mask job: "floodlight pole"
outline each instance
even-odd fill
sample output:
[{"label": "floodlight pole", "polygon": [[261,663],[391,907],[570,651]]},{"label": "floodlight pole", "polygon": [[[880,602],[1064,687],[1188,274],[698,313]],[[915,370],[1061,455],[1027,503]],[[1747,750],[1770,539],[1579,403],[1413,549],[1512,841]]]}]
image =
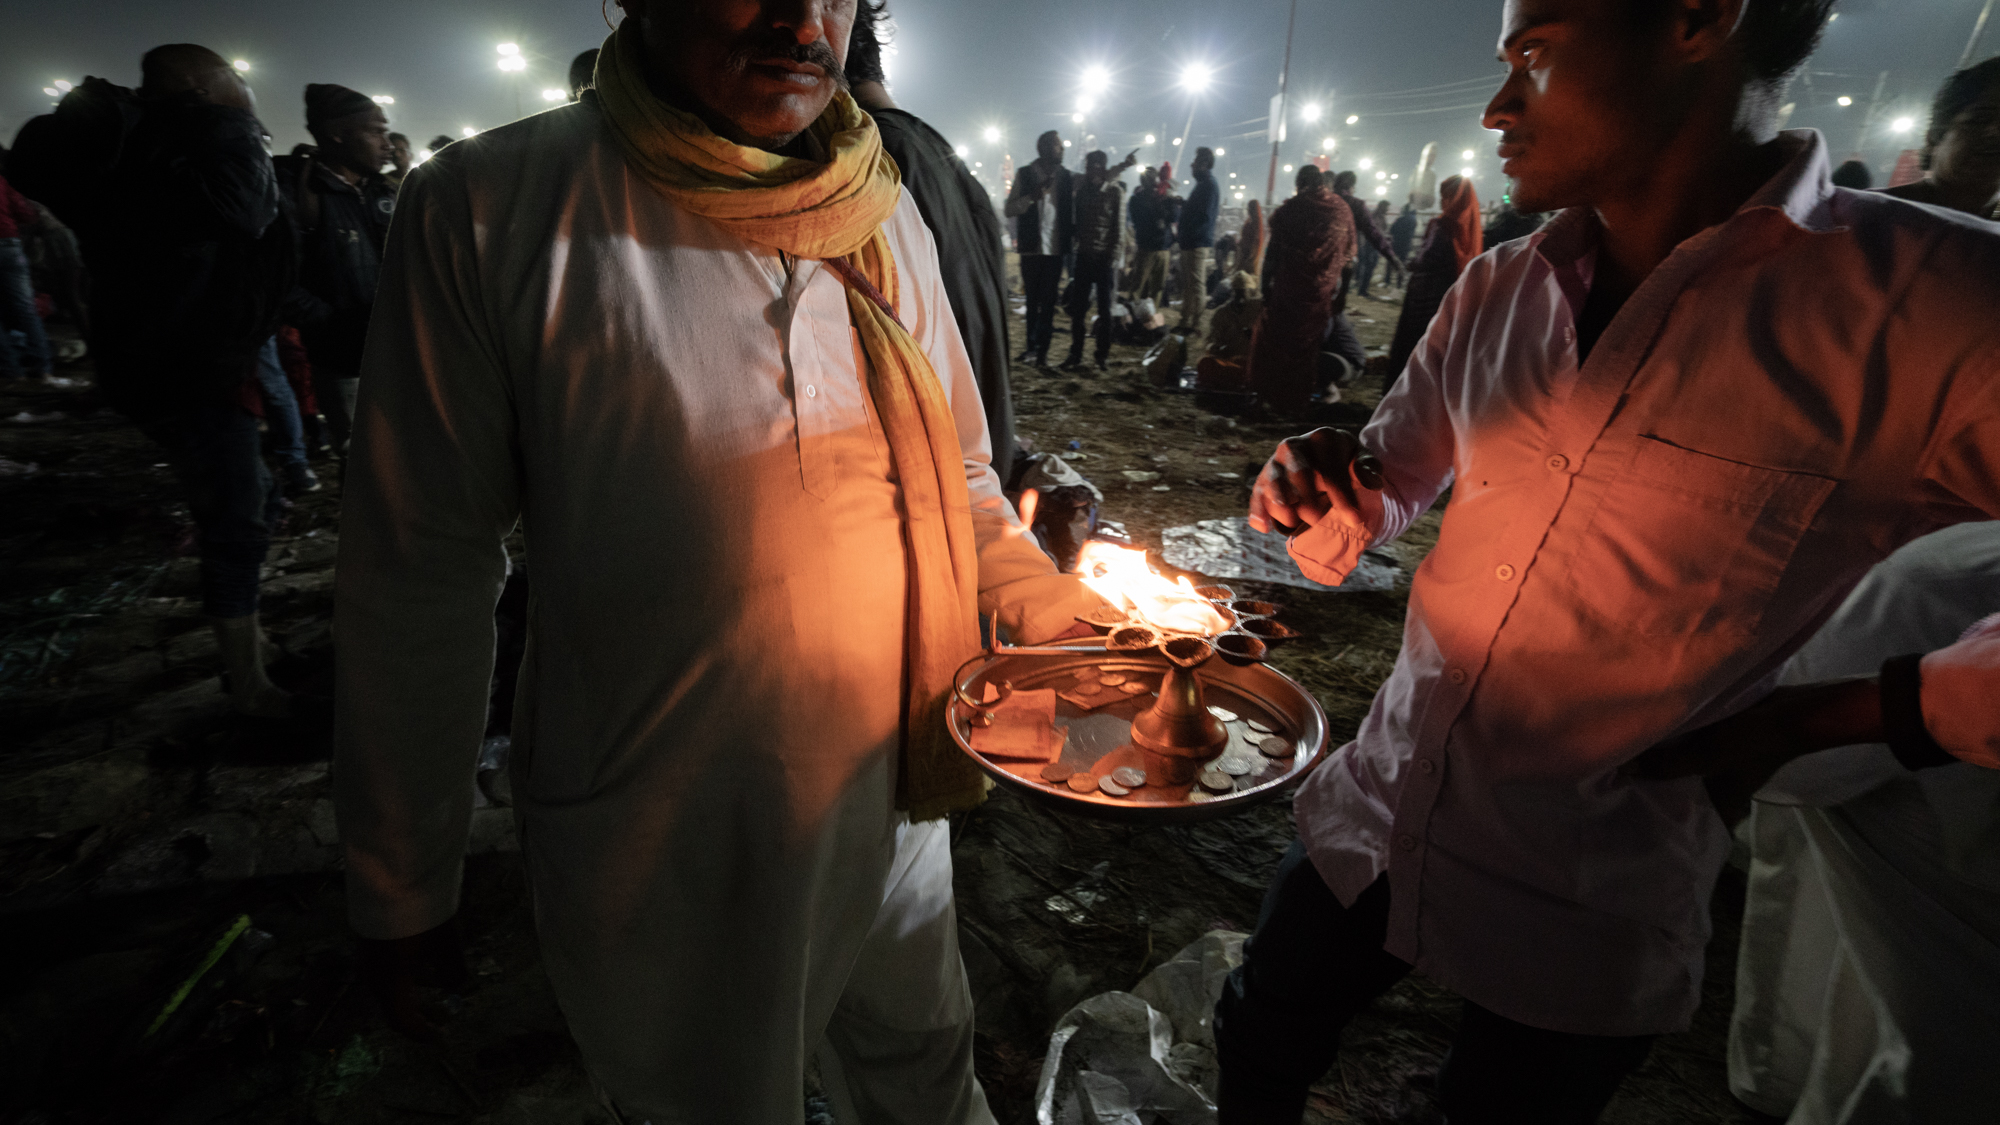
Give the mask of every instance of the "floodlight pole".
[{"label": "floodlight pole", "polygon": [[1981,41],[1985,29],[1995,6],[1995,0],[1987,0],[1976,20],[1974,29],[1956,69],[1964,69],[1970,65]]},{"label": "floodlight pole", "polygon": [[1280,150],[1288,116],[1288,74],[1296,22],[1297,0],[1292,0],[1283,63],[1280,77],[1279,110],[1272,134],[1272,150],[1264,204],[1267,209],[1273,205],[1280,157]]}]

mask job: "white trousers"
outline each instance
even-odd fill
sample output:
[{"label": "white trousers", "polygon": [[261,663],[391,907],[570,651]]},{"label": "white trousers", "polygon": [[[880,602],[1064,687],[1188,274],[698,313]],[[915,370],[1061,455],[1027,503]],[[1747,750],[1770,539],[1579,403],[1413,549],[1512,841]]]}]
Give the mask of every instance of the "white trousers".
[{"label": "white trousers", "polygon": [[[911,824],[905,820],[896,827],[896,853],[881,903],[815,1055],[839,1125],[996,1125],[973,1069],[974,1006],[958,948],[948,820]],[[798,1076],[787,1120],[770,1125],[795,1125],[803,1116],[803,1075]],[[605,1105],[626,1125],[657,1125],[645,1116],[619,1112],[606,1095]],[[714,1096],[721,1103],[732,1098],[721,1075]]]}]

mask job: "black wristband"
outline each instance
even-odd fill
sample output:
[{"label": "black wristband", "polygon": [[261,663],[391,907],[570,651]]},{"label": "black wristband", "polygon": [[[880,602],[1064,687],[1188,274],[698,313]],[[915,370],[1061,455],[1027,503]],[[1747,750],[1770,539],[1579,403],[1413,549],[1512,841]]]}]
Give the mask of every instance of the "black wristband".
[{"label": "black wristband", "polygon": [[1907,770],[1916,771],[1955,763],[1959,760],[1936,742],[1924,724],[1921,691],[1921,663],[1923,653],[1890,658],[1882,665],[1878,681],[1882,720],[1887,742],[1894,755]]}]

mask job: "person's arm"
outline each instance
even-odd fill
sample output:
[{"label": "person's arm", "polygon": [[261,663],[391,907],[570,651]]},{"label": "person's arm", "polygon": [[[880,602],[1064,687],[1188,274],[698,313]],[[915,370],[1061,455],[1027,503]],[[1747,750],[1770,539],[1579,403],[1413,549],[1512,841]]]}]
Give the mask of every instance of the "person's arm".
[{"label": "person's arm", "polygon": [[521,511],[514,406],[477,268],[476,235],[464,189],[448,157],[413,173],[390,235],[375,303],[344,498],[335,594],[337,653],[335,795],[351,925],[362,938],[388,942],[433,932],[458,910],[477,754],[485,728],[495,645],[493,613],[508,568],[503,543]]},{"label": "person's arm", "polygon": [[1400,264],[1401,260],[1389,238],[1374,221],[1366,204],[1350,198],[1348,204],[1358,239],[1373,246],[1381,255]]},{"label": "person's arm", "polygon": [[1885,664],[1883,681],[1884,715],[1894,719],[1888,730],[1890,743],[1907,765],[1947,764],[1938,754],[1991,769],[2000,769],[2000,685],[2000,614],[1976,623],[1957,644],[1914,660],[1905,657],[1906,673]]},{"label": "person's arm", "polygon": [[1044,643],[1074,630],[1077,615],[1102,606],[1104,600],[1073,574],[1063,574],[1020,523],[991,464],[991,443],[976,375],[955,322],[936,261],[936,247],[929,231],[919,223],[914,230],[903,228],[904,246],[918,246],[928,261],[904,275],[920,282],[916,303],[905,302],[910,332],[930,359],[950,403],[963,456],[979,562],[979,611],[996,617],[1018,643]]},{"label": "person's arm", "polygon": [[1031,184],[1033,168],[1031,165],[1018,171],[1015,181],[1003,207],[1003,212],[1006,218],[1017,218],[1026,213],[1039,199],[1039,188]]},{"label": "person's arm", "polygon": [[1445,399],[1443,358],[1455,327],[1483,298],[1484,286],[1475,281],[1451,289],[1399,382],[1377,408],[1373,420],[1359,436],[1325,429],[1282,443],[1253,486],[1249,521],[1259,531],[1278,529],[1290,532],[1289,552],[1305,576],[1324,585],[1338,585],[1358,566],[1363,550],[1397,538],[1432,505],[1453,479],[1457,440]]}]

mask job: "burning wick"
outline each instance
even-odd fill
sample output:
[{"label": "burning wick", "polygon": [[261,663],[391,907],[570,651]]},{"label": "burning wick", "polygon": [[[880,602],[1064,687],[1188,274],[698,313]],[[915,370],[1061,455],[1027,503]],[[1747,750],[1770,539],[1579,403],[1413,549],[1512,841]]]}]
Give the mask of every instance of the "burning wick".
[{"label": "burning wick", "polygon": [[1085,542],[1076,567],[1084,582],[1113,605],[1134,615],[1158,630],[1212,637],[1229,629],[1229,621],[1206,599],[1201,596],[1185,577],[1172,581],[1152,570],[1143,550],[1121,548],[1099,541]]}]

